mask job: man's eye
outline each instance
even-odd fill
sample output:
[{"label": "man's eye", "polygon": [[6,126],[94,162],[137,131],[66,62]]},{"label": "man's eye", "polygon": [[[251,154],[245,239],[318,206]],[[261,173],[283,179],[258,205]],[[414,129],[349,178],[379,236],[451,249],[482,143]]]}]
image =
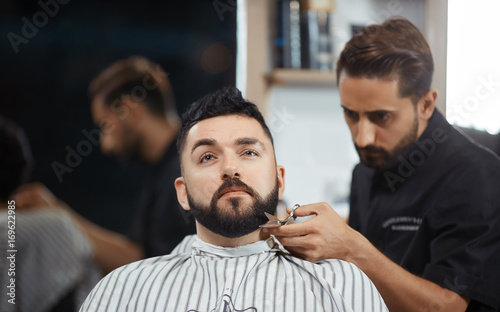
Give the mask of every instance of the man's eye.
[{"label": "man's eye", "polygon": [[211,155],[206,155],[202,157],[200,162],[207,162],[212,160],[213,158],[213,156]]},{"label": "man's eye", "polygon": [[243,155],[248,156],[255,156],[258,154],[254,151],[248,150],[249,151],[245,151],[243,154]]}]

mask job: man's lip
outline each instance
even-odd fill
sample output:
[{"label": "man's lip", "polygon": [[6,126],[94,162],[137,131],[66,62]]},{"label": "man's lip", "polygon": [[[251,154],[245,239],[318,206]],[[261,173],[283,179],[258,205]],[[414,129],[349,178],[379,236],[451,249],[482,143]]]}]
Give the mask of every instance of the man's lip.
[{"label": "man's lip", "polygon": [[[251,195],[243,188],[239,187],[230,187],[225,189],[220,192],[219,198],[223,197],[223,196],[228,194],[230,193],[242,193]],[[236,195],[238,194],[234,194]]]}]

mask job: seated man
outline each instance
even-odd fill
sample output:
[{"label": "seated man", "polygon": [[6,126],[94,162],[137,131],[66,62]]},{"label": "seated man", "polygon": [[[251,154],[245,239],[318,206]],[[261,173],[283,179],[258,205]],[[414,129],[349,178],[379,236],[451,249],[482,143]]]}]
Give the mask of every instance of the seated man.
[{"label": "seated man", "polygon": [[29,147],[20,128],[0,117],[0,247],[2,251],[0,259],[0,281],[2,286],[7,287],[0,304],[0,312],[21,311],[39,312],[76,311],[90,291],[101,278],[100,273],[93,261],[91,245],[85,236],[67,214],[45,206],[31,210],[19,210],[16,201],[11,199],[14,190],[26,181],[31,163],[31,156]]},{"label": "seated man", "polygon": [[183,123],[177,145],[180,159],[182,176],[175,181],[178,200],[183,208],[192,212],[195,217],[198,237],[194,241],[190,252],[150,258],[121,267],[108,275],[96,286],[84,303],[80,311],[101,311],[105,306],[107,311],[324,311],[388,311],[377,290],[365,274],[352,264],[339,260],[329,260],[313,263],[292,256],[272,237],[261,232],[259,225],[266,223],[265,212],[273,214],[284,191],[284,168],[276,165],[272,137],[269,130],[256,106],[244,100],[236,88],[226,88],[207,96],[192,104],[183,117]]}]

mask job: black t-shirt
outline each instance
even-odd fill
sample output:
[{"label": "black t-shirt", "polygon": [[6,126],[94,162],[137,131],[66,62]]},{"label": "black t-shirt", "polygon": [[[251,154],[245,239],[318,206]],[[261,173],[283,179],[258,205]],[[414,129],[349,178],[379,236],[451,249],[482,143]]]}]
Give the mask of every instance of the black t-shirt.
[{"label": "black t-shirt", "polygon": [[450,125],[439,112],[435,111],[425,131],[419,139],[407,152],[400,156],[395,164],[386,170],[374,170],[359,163],[353,170],[349,224],[365,236],[386,256],[410,272],[472,299],[467,311],[498,311],[500,303],[500,159],[490,151],[473,142]]},{"label": "black t-shirt", "polygon": [[179,205],[174,184],[175,179],[181,176],[180,165],[175,144],[171,144],[163,156],[161,161],[157,164],[149,168],[149,173],[142,188],[140,209],[128,236],[143,247],[146,258],[161,255],[169,254],[182,239],[187,235],[196,233],[195,223],[194,219],[190,213],[186,211]]}]

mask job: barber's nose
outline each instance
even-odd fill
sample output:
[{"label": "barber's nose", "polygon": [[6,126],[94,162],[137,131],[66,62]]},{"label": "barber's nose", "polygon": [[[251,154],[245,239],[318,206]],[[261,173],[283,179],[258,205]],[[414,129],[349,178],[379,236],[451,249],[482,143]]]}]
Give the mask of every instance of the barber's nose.
[{"label": "barber's nose", "polygon": [[361,148],[365,147],[369,145],[375,145],[376,135],[376,129],[375,125],[368,120],[360,120],[357,126],[358,128],[358,132],[356,138],[356,144]]},{"label": "barber's nose", "polygon": [[240,176],[239,170],[238,167],[238,162],[235,156],[225,156],[222,162],[222,179],[224,180],[228,178],[239,178]]}]

